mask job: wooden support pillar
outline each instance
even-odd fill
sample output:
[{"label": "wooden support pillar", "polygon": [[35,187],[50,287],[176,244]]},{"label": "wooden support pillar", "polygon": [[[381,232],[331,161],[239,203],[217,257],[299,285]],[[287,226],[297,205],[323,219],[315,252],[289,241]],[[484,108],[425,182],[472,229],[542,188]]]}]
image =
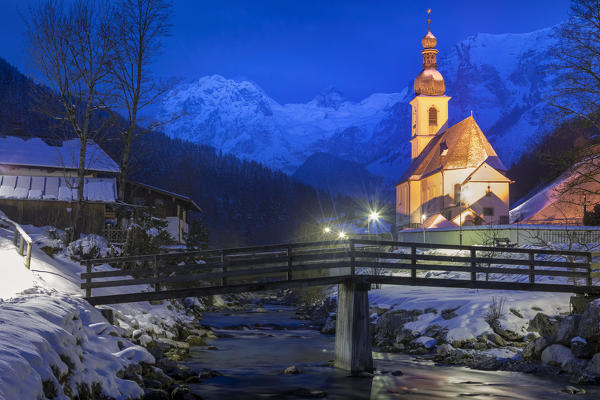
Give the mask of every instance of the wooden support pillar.
[{"label": "wooden support pillar", "polygon": [[334,363],[335,367],[354,373],[366,371],[373,372],[373,363],[369,330],[369,318],[368,291],[370,287],[370,283],[350,281],[338,285],[338,295],[336,329]]}]

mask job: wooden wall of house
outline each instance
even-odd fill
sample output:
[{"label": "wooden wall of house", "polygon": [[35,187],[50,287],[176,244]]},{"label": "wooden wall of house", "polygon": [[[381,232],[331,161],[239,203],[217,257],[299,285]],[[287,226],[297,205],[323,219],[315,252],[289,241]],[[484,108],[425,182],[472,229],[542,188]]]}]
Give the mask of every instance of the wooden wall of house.
[{"label": "wooden wall of house", "polygon": [[[141,187],[133,187],[130,185],[129,193],[126,197],[126,201],[136,205],[144,206],[148,206],[152,205],[156,207],[159,217],[178,217],[187,222],[187,219],[182,219],[181,210],[184,210],[188,207],[183,202],[171,196]],[[179,215],[178,214],[178,205],[180,206]]]},{"label": "wooden wall of house", "polygon": [[[11,219],[21,224],[30,224],[38,226],[54,226],[61,229],[71,226],[71,221],[75,205],[74,203],[55,201],[25,200],[18,200],[0,199],[0,209]],[[84,220],[83,233],[103,233],[105,222],[105,203],[86,203],[83,210],[84,216]]]}]

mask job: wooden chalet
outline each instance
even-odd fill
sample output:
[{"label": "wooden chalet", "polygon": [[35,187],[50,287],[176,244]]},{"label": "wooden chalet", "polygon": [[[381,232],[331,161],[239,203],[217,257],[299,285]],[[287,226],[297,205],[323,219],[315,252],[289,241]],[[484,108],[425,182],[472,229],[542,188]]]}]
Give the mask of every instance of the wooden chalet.
[{"label": "wooden chalet", "polygon": [[[80,143],[77,138],[60,142],[38,138],[25,139],[12,136],[0,136],[0,209],[10,218],[22,224],[51,225],[63,229],[72,225],[74,206],[77,201],[77,171]],[[84,194],[85,198],[83,231],[87,233],[102,233],[106,219],[117,199],[116,177],[120,170],[117,164],[94,142],[90,141],[87,146],[86,171]]]}]

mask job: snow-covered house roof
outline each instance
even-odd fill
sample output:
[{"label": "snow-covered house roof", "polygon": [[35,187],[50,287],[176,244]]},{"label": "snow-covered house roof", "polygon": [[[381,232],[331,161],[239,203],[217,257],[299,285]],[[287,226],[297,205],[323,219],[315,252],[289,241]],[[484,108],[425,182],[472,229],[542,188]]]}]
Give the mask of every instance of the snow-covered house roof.
[{"label": "snow-covered house roof", "polygon": [[439,214],[434,214],[428,217],[423,223],[422,228],[424,229],[447,228],[455,228],[459,226],[453,222],[446,219],[443,215],[438,213]]},{"label": "snow-covered house roof", "polygon": [[[13,136],[0,136],[0,165],[6,165],[28,167],[50,168],[65,169],[78,169],[79,157],[80,139],[73,139],[63,141],[61,145],[55,146],[49,144],[40,138],[32,138],[26,139]],[[118,173],[120,170],[118,165],[94,142],[90,140],[87,144],[86,159],[86,169],[92,171],[110,173]]]},{"label": "snow-covered house roof", "polygon": [[585,202],[590,207],[600,202],[600,186],[597,175],[600,171],[597,166],[599,160],[598,156],[593,156],[578,163],[552,181],[532,196],[521,202],[510,211],[510,222],[551,223],[582,223]]},{"label": "snow-covered house roof", "polygon": [[[77,193],[76,178],[68,177],[40,176],[26,176],[0,175],[0,199],[31,200],[53,200],[70,202],[77,201]],[[85,178],[84,191],[85,201],[111,203],[116,201],[117,197],[116,184],[116,178]]]}]

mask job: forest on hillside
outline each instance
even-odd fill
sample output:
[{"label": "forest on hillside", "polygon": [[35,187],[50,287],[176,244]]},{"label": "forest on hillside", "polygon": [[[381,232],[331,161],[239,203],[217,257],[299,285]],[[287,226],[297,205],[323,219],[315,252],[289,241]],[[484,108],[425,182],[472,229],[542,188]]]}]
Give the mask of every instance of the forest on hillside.
[{"label": "forest on hillside", "polygon": [[[320,220],[345,217],[357,207],[355,201],[349,197],[334,196],[297,181],[283,173],[271,170],[255,162],[244,161],[230,154],[220,154],[212,147],[171,139],[160,132],[141,136],[135,140],[132,164],[129,175],[130,179],[159,187],[191,197],[203,210],[202,215],[193,215],[192,218],[201,218],[208,229],[210,243],[214,245],[227,246],[314,239]],[[66,128],[39,111],[36,95],[40,90],[44,90],[5,61],[0,58],[0,134],[24,137],[41,137],[51,141],[57,141],[71,136]],[[109,128],[96,141],[116,160],[120,160],[121,138]]]}]

